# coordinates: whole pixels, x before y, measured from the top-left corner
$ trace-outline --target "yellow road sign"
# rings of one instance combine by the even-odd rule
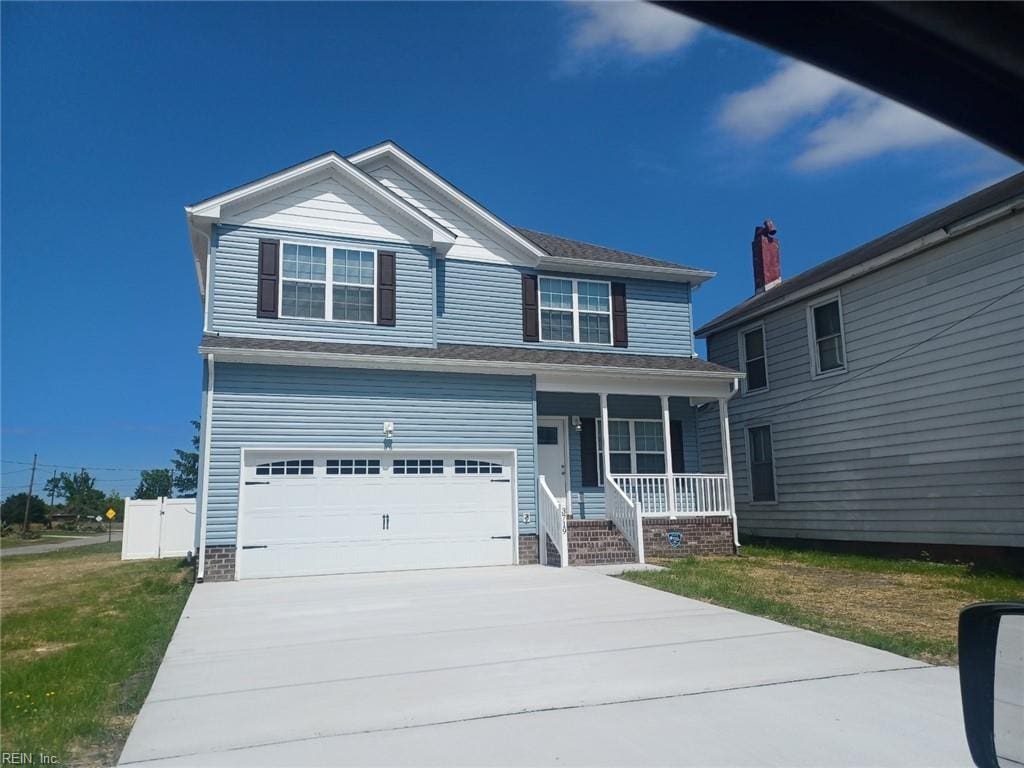
[[[105,512],[107,519],[112,520],[116,517],[117,513],[116,512],[113,508],[110,508]]]

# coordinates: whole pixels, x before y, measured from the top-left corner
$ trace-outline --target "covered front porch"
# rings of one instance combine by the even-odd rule
[[[735,376],[697,376],[677,373],[673,376],[570,377],[537,376],[538,531],[541,561],[590,562],[587,552],[570,539],[581,536],[601,551],[594,562],[645,562],[648,549],[656,548],[659,556],[735,549],[735,518],[728,436],[728,401],[738,386]],[[718,403],[719,423],[717,432],[698,433],[697,407],[712,402]],[[725,455],[725,473],[702,472],[702,454]],[[713,549],[700,537],[711,530],[718,539]]]

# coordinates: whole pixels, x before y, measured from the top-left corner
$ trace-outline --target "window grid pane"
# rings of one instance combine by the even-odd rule
[[[820,339],[840,333],[839,305],[837,300],[832,302],[814,308],[813,313],[816,339]]]
[[[284,243],[283,248],[283,264],[282,277],[287,278],[322,281],[326,280],[326,249],[322,247]]]
[[[373,289],[334,285],[333,290],[333,319],[366,322],[374,322],[374,302]]]
[[[326,474],[331,475],[380,475],[380,459],[362,459],[328,459],[326,462]]]
[[[634,422],[634,427],[636,447],[636,452],[664,452],[664,445],[662,424],[658,422],[639,422]]]
[[[610,313],[609,285],[605,283],[581,281],[577,282],[578,297],[578,307],[581,312],[597,312]]]
[[[842,343],[840,335],[827,338],[817,341],[819,365],[819,371],[824,372],[843,367],[843,360]]]
[[[395,459],[393,462],[393,474],[399,475],[443,474],[443,459]]]
[[[342,283],[373,286],[374,282],[374,256],[373,252],[343,249],[333,249],[333,282]]]
[[[502,466],[497,463],[474,459],[457,459],[454,463],[454,468],[455,474],[501,474],[502,470]]]
[[[746,358],[748,362],[752,360],[760,358],[764,356],[764,342],[763,331],[760,329],[748,332],[745,336],[745,345]]]
[[[610,316],[584,313],[580,312],[580,343],[590,343],[609,344],[611,341],[610,328]]]
[[[572,279],[540,278],[539,282],[540,294],[540,308],[567,309],[571,310],[573,306],[573,298]]]
[[[619,451],[625,451],[627,452],[631,450],[631,443],[629,425],[629,421],[619,420],[613,420],[609,419],[608,429],[609,433],[609,441],[612,452]]]
[[[325,317],[325,288],[323,284],[282,281],[282,315],[288,317],[315,318],[321,319]]]
[[[541,327],[542,338],[547,341],[573,341],[573,316],[571,312],[561,312],[546,310],[541,310]]]

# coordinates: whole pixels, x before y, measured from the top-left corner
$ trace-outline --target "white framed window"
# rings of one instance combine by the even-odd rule
[[[664,474],[666,465],[663,425],[661,420],[609,419],[609,458],[612,474]],[[603,430],[601,421],[597,420],[596,438],[597,442],[598,470],[599,485],[603,485]]]
[[[538,308],[540,315],[540,341],[556,341],[589,344],[612,345],[611,282],[546,276],[540,276],[538,280],[539,297]]]
[[[775,504],[777,500],[772,433],[771,426],[767,424],[747,427],[746,442],[750,483],[748,491],[750,503]]]
[[[323,319],[336,321],[376,323],[376,309],[377,254],[375,250],[343,247],[332,245],[283,241],[281,245],[280,316],[286,318]]]
[[[846,372],[845,343],[842,318],[841,297],[837,292],[808,305],[807,310],[808,334],[811,363],[811,374],[813,378]]]
[[[741,330],[738,335],[740,367],[747,375],[743,383],[743,394],[769,390],[767,366],[766,341],[764,322]]]

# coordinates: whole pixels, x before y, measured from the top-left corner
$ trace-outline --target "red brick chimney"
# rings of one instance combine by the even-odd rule
[[[771,289],[781,283],[780,264],[780,242],[775,238],[776,230],[773,221],[767,218],[763,224],[756,227],[752,246],[755,293],[760,293]]]

